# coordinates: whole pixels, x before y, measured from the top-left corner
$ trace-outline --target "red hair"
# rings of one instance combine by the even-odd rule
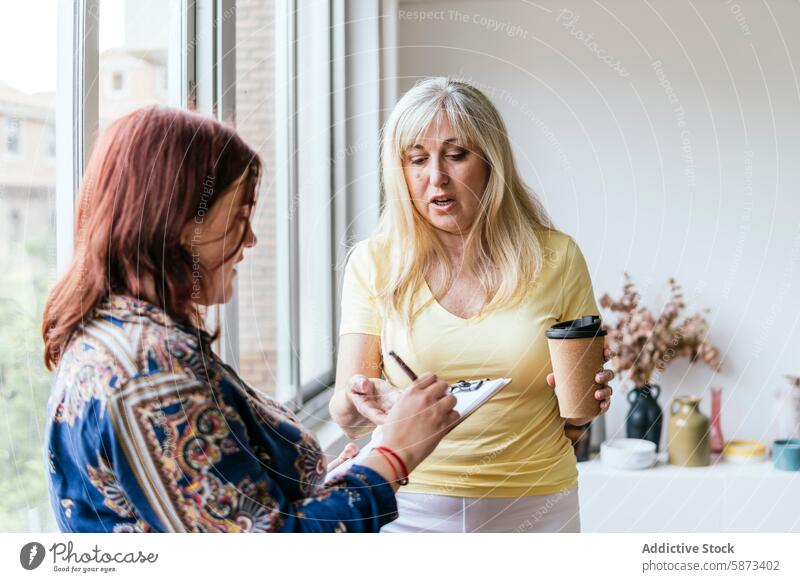
[[[181,230],[187,222],[211,210],[220,195],[247,171],[243,204],[254,205],[262,166],[258,156],[233,129],[214,120],[192,112],[157,106],[137,110],[113,122],[97,142],[85,173],[78,202],[73,260],[66,273],[51,290],[45,307],[42,328],[45,366],[52,369],[75,331],[100,303],[114,293],[141,296],[143,281],[150,279],[154,283],[159,306],[178,323],[202,326],[197,320],[192,299],[193,268],[191,252],[181,242]],[[245,233],[234,252],[244,244]]]

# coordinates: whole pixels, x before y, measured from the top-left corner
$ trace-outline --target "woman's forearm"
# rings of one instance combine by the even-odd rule
[[[331,398],[329,405],[330,416],[349,438],[358,438],[370,432],[375,426],[361,415],[343,390],[336,390]]]
[[[395,475],[396,467],[394,467],[389,463],[387,459],[377,453],[373,452],[362,462],[360,464],[373,470],[383,477],[396,493],[399,488],[399,484],[395,479]]]
[[[336,369],[335,392],[329,404],[329,408],[332,418],[343,430],[348,437],[357,438],[371,431],[375,427],[359,411],[354,404],[351,395],[351,391],[356,389],[354,383],[373,377],[380,377],[381,363],[380,338],[374,335],[358,333],[345,333],[340,335]]]

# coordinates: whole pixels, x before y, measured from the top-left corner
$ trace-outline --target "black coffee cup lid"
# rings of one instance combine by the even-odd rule
[[[554,325],[546,331],[546,337],[550,339],[575,339],[596,337],[607,335],[607,331],[602,328],[602,321],[600,317],[592,315],[588,315],[578,319],[558,323]]]

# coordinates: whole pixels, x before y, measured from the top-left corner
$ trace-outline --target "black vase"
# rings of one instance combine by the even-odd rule
[[[649,440],[655,444],[658,452],[663,419],[662,410],[657,401],[661,388],[657,385],[647,384],[629,391],[627,398],[631,405],[626,418],[626,433],[628,438],[633,438]]]

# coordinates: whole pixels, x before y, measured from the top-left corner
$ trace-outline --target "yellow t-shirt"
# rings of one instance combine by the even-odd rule
[[[347,263],[344,274],[340,334],[359,333],[380,336],[385,379],[404,390],[411,382],[388,354],[393,349],[416,373],[431,371],[450,384],[462,379],[510,377],[512,382],[445,437],[433,453],[413,472],[411,482],[403,491],[469,497],[511,497],[548,494],[566,490],[577,484],[577,466],[570,440],[566,437],[553,390],[546,384],[546,375],[552,370],[545,332],[553,323],[577,318],[583,315],[599,315],[586,262],[578,246],[568,235],[555,231],[544,231],[545,264],[526,301],[513,308],[491,309],[478,317],[463,319],[445,310],[434,298],[426,283],[414,296],[415,307],[430,303],[416,316],[409,345],[401,321],[382,320],[376,302],[376,290],[381,286],[388,257],[371,238],[357,243]]]

